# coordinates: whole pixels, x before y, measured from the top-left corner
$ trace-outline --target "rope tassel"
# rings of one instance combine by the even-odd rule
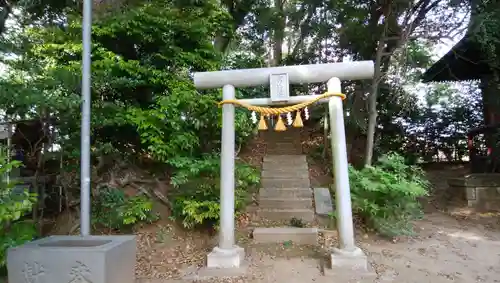
[[[303,123],[301,115],[301,111],[299,109],[296,114],[296,115],[295,119],[293,123],[293,127],[294,127],[298,128],[303,127]]]
[[[264,115],[260,115],[260,120],[258,125],[258,129],[261,130],[267,130],[268,128],[265,120]]]
[[[278,120],[275,127],[275,131],[280,131],[278,132],[285,131],[286,131],[286,126],[285,126],[281,116],[282,115],[278,115]]]

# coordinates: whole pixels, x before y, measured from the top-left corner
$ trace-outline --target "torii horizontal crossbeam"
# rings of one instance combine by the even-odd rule
[[[356,62],[348,62],[321,64],[316,64],[262,68],[232,70],[228,70],[211,72],[202,72],[194,73],[194,83],[196,88],[201,89],[220,88],[226,85],[231,85],[235,87],[250,87],[264,85],[269,85],[269,79],[271,74],[288,74],[290,84],[313,83],[319,83],[327,81],[332,77],[336,77],[342,80],[359,80],[372,78],[374,74],[374,66],[373,61],[358,61]]]

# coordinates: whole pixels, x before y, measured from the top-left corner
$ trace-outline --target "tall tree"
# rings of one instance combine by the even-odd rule
[[[366,14],[361,14],[357,21],[366,23],[363,31],[359,31],[359,27],[353,27],[353,20],[347,21],[351,23],[347,26],[343,34],[343,46],[361,60],[373,60],[375,64],[375,74],[369,88],[370,92],[368,96],[368,120],[366,132],[367,140],[365,150],[365,165],[370,165],[372,161],[377,121],[377,102],[380,83],[386,79],[393,61],[402,58],[394,58],[393,56],[397,50],[406,46],[408,42],[415,40],[436,40],[448,35],[460,25],[461,21],[448,21],[446,25],[441,24],[458,12],[450,8],[449,4],[439,0],[401,1],[386,0],[388,1],[371,1],[369,5],[364,5]],[[364,43],[358,39],[360,33],[367,33]],[[351,35],[350,30],[357,31],[358,35]],[[347,2],[346,6],[352,4]]]

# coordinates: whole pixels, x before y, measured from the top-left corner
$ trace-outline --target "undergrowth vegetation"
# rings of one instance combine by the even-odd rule
[[[387,236],[408,235],[413,233],[413,225],[412,221],[424,216],[418,199],[427,196],[429,184],[425,177],[423,172],[418,166],[407,165],[403,157],[397,154],[392,153],[383,156],[372,166],[365,167],[359,171],[351,166],[349,169],[352,203],[354,213],[363,219],[365,224],[375,230],[379,233]]]
[[[24,216],[31,211],[33,206],[37,200],[37,195],[30,192],[28,188],[16,187],[16,182],[8,182],[6,178],[9,173],[13,169],[21,166],[20,161],[9,161],[6,154],[6,149],[2,147],[0,150],[0,270],[6,265],[7,248],[18,246],[34,239],[37,235],[37,231],[32,220]]]
[[[106,188],[102,188],[92,205],[92,221],[95,228],[106,228],[125,232],[130,230],[135,225],[141,223],[151,223],[159,219],[159,215],[158,215],[152,211],[153,204],[150,198],[144,195],[128,196],[121,189],[107,187]]]
[[[176,193],[171,196],[174,198],[173,212],[173,216],[182,221],[183,226],[187,228],[193,228],[197,226],[210,225],[217,227],[220,215],[220,158],[214,158],[199,165],[201,167],[193,168],[188,172],[182,171],[183,180],[189,180],[179,183],[175,183],[177,188]],[[243,163],[236,163],[235,172],[235,209],[237,214],[243,210],[247,203],[249,194],[254,187],[260,182],[260,172],[254,168]]]

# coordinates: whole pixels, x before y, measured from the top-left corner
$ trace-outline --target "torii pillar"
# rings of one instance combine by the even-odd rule
[[[374,65],[372,61],[361,61],[357,62],[349,62],[261,68],[194,73],[194,83],[196,88],[201,89],[223,88],[223,100],[235,99],[235,87],[252,87],[270,84],[270,78],[274,75],[287,75],[290,84],[316,83],[327,82],[329,92],[341,92],[341,80],[359,80],[372,78],[374,74]],[[355,245],[349,182],[343,107],[341,97],[332,97],[319,102],[328,102],[331,128],[331,142],[336,194],[336,202],[339,242],[339,246],[332,249],[332,267],[360,268],[367,269],[366,255]],[[236,245],[234,233],[235,221],[235,127],[234,120],[235,110],[233,104],[223,104],[222,109],[221,172],[220,197],[221,201],[219,243],[207,257],[207,268],[237,268],[241,266],[245,256],[244,249]],[[253,105],[294,104],[312,100],[317,95],[289,97],[285,103],[276,103],[275,99],[267,98],[243,99],[244,102]],[[288,88],[288,84],[280,86]],[[275,84],[270,88],[277,88]]]

